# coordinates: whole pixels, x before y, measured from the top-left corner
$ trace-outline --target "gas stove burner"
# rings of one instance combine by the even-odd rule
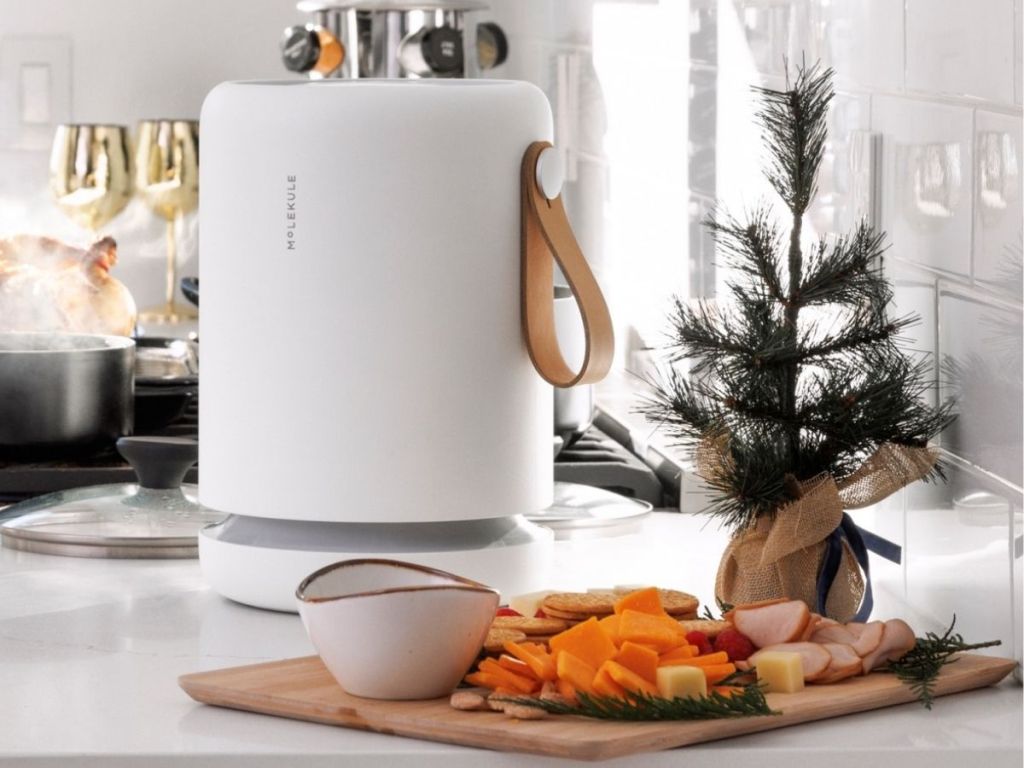
[[[664,506],[663,488],[655,472],[629,450],[596,427],[591,427],[582,437],[569,447],[560,452],[555,460],[555,481],[593,486],[658,507]]]

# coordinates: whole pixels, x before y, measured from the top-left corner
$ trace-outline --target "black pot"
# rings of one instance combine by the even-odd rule
[[[0,338],[0,452],[33,451],[111,443],[120,436],[133,433],[133,375],[135,342],[127,337],[77,334],[29,333],[1,333]]]

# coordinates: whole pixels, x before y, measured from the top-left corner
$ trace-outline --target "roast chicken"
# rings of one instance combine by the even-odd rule
[[[33,331],[106,334],[129,336],[134,329],[136,318],[135,302],[125,285],[109,274],[117,259],[116,244],[111,237],[103,237],[85,251],[51,238],[28,235],[17,235],[7,239],[0,239],[0,332]]]

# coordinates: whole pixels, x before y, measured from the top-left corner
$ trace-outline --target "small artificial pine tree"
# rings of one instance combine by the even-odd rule
[[[718,494],[709,510],[730,527],[741,530],[800,495],[800,483],[827,472],[838,479],[851,474],[883,443],[922,447],[951,421],[951,403],[932,408],[925,401],[927,364],[912,360],[898,345],[898,334],[918,319],[912,316],[890,319],[887,312],[893,293],[881,270],[885,236],[864,223],[843,237],[817,240],[806,253],[801,244],[802,219],[816,193],[816,179],[825,149],[827,112],[833,95],[831,70],[801,66],[785,92],[755,87],[760,103],[757,113],[769,159],[765,175],[792,215],[788,237],[776,224],[768,206],[762,203],[743,221],[719,211],[706,221],[732,274],[728,307],[704,299],[692,306],[676,297],[672,317],[671,362],[692,361],[688,378],[675,370],[653,384],[653,393],[642,408],[649,419],[663,424],[674,438],[715,450],[717,470],[704,478]],[[937,464],[928,477],[943,475]]]

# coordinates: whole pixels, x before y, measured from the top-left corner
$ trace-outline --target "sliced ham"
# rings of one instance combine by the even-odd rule
[[[798,639],[800,641],[810,641],[813,634],[815,632],[823,618],[820,614],[811,612],[806,626]]]
[[[753,644],[759,648],[797,641],[802,635],[810,619],[810,612],[806,604],[801,601],[794,600],[790,601],[768,603],[751,607],[735,608],[732,612],[732,622],[737,630],[750,639]]]
[[[834,622],[833,624],[819,625],[811,636],[810,640],[819,643],[838,643],[853,646],[858,638],[845,626]]]
[[[756,668],[758,656],[767,651],[780,651],[800,654],[803,668],[804,680],[810,682],[822,677],[827,671],[831,662],[831,656],[824,646],[816,643],[806,642],[788,642],[770,645],[762,648],[747,660]]]
[[[847,630],[854,636],[855,640],[851,645],[860,657],[865,657],[877,648],[882,639],[884,628],[884,623],[880,621],[873,621],[868,623],[849,622],[846,626]]]
[[[830,653],[831,660],[827,669],[822,676],[814,680],[815,683],[822,684],[833,683],[860,674],[862,667],[862,660],[851,645],[840,643],[822,643],[823,647]]]
[[[739,610],[748,610],[756,608],[761,608],[773,605],[789,602],[788,598],[774,598],[764,600],[734,605],[729,611],[724,613],[722,619],[728,622],[733,622],[734,613]]]
[[[862,669],[865,674],[883,665],[887,662],[896,660],[915,647],[916,639],[913,630],[903,621],[899,619],[892,619],[885,622],[880,642],[876,648],[862,659]]]

